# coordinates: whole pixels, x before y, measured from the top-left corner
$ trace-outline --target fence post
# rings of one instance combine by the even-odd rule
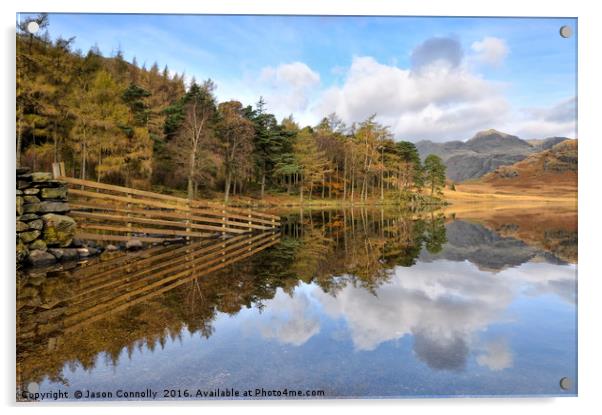
[[[132,228],[132,223],[128,220],[126,224],[126,226],[128,229],[127,236],[131,238],[132,237],[131,226]],[[130,211],[131,207],[131,203],[129,201],[126,205],[126,215],[129,219],[131,217],[131,213]],[[131,199],[132,197],[130,193],[129,192],[125,195],[127,199]]]
[[[60,168],[60,164],[58,162],[54,162],[52,165],[52,170],[53,178],[56,179],[61,176]]]
[[[221,211],[223,216],[222,217],[222,236],[225,236],[226,234],[225,230],[226,226],[225,221],[226,223],[226,212],[227,211],[223,210]]]
[[[186,206],[187,206],[186,217],[186,223],[187,227],[186,228],[186,232],[189,233],[191,232],[191,226],[190,228],[191,220],[190,222],[191,204],[191,200],[189,199],[187,199]],[[187,241],[190,241],[190,237],[189,235],[185,237]]]

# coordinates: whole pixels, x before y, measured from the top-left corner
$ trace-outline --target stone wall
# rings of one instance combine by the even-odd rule
[[[16,255],[17,263],[28,263],[32,265],[39,265],[51,263],[65,258],[65,253],[72,244],[76,228],[76,221],[68,216],[69,208],[67,201],[67,188],[65,183],[54,179],[50,173],[42,172],[30,172],[28,168],[16,168]],[[75,259],[78,257],[77,249],[73,249],[66,253]]]

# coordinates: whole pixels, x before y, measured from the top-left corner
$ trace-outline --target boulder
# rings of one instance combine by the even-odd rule
[[[41,239],[38,239],[29,244],[29,249],[32,250],[36,250],[47,251],[47,246],[45,242]]]
[[[52,174],[47,172],[34,172],[32,173],[31,174],[31,180],[34,182],[44,182],[51,181],[52,179]]]
[[[19,196],[23,195],[23,191],[18,189],[16,189],[16,195]]]
[[[105,250],[109,252],[116,251],[119,249],[115,246],[116,245],[110,244],[106,246]]]
[[[142,241],[141,241],[138,239],[131,239],[126,242],[125,248],[128,250],[134,250],[141,249],[143,246]]]
[[[27,223],[17,220],[16,225],[16,232],[23,232],[29,229],[29,225]]]
[[[59,248],[49,248],[48,251],[50,253],[58,260],[61,260],[64,256],[64,251],[66,250]]]
[[[84,258],[90,256],[91,254],[88,248],[84,247],[85,248],[76,248],[76,249],[78,256]]]
[[[67,203],[61,202],[57,202],[45,201],[38,204],[40,205],[36,211],[44,213],[58,212],[57,213],[70,211],[70,209]],[[27,208],[24,209],[27,211]]]
[[[78,249],[71,248],[67,248],[65,249],[60,249],[61,252],[62,250],[62,258],[60,258],[64,261],[74,260],[78,258],[79,256],[77,250]]]
[[[88,247],[86,248],[91,256],[97,255],[102,252],[102,250],[98,248],[92,247]]]
[[[67,196],[67,189],[64,187],[56,187],[52,188],[45,188],[41,189],[41,197],[44,199],[58,199],[65,200]]]
[[[74,238],[71,244],[72,247],[79,248],[84,247],[83,241],[79,240],[81,239]]]
[[[42,230],[43,228],[44,223],[42,219],[35,219],[35,220],[28,222],[28,225],[29,229],[36,230]]]
[[[30,182],[23,180],[17,180],[17,189],[25,189],[29,187],[30,186]]]
[[[76,230],[76,222],[70,217],[53,213],[49,213],[42,216],[42,219],[44,223],[43,232],[43,238],[47,244],[62,247],[66,247],[70,245]]]
[[[32,204],[27,204],[23,205],[23,212],[26,213],[34,213],[40,211],[40,208],[41,204],[39,203],[30,203]]]
[[[51,254],[45,251],[37,250],[33,250],[29,252],[27,259],[30,264],[34,266],[45,265],[50,264],[56,261],[56,258]]]
[[[30,204],[39,203],[40,201],[40,199],[35,196],[27,195],[23,197],[23,199],[25,204]]]
[[[20,216],[21,215],[24,213],[23,202],[24,202],[22,197],[18,196],[16,198],[16,214]]]
[[[24,243],[28,243],[32,242],[36,239],[41,235],[41,232],[37,230],[32,230],[34,231],[29,231],[20,233],[19,235],[21,239]]]
[[[33,187],[40,188],[44,188],[66,186],[66,183],[63,181],[53,179],[47,181],[34,183]]]
[[[29,251],[26,245],[19,239],[17,240],[16,247],[16,261],[19,263],[23,261],[28,257]]]
[[[27,189],[26,189],[22,192],[26,195],[37,195],[40,191],[40,189],[36,188],[29,188]]]
[[[20,216],[18,219],[22,221],[26,222],[38,219],[40,218],[37,214],[33,213],[28,213]]]

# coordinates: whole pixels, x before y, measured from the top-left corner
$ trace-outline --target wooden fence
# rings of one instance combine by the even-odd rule
[[[177,287],[246,259],[280,242],[279,232],[261,232],[256,234],[239,235],[225,240],[205,239],[180,246],[157,246],[131,253],[117,252],[112,259],[92,261],[90,265],[79,268],[69,273],[62,286],[60,312],[55,309],[44,310],[24,316],[19,333],[27,337],[32,336],[30,328],[39,327],[34,331],[39,335],[45,335],[58,329],[65,333],[79,329],[91,323],[165,293]]]
[[[141,190],[78,179],[62,176],[57,177],[68,184],[70,214],[78,223],[77,238],[87,240],[126,241],[134,237],[144,242],[159,242],[183,238],[188,240],[225,234],[240,234],[257,231],[270,231],[280,227],[280,217],[243,208],[235,208],[203,201],[193,200]]]

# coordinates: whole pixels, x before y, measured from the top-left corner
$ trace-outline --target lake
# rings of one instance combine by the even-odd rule
[[[24,270],[17,275],[17,391],[33,390],[69,393],[58,399],[72,399],[79,390],[83,399],[207,399],[219,397],[260,398],[337,398],[467,396],[576,396],[577,388],[577,218],[575,209],[551,206],[534,209],[486,208],[450,208],[442,212],[413,213],[390,210],[283,211],[283,228],[278,232],[199,242],[184,246],[160,246],[132,253],[105,253],[102,257],[56,269]],[[560,386],[561,378],[570,380],[563,390]]]

